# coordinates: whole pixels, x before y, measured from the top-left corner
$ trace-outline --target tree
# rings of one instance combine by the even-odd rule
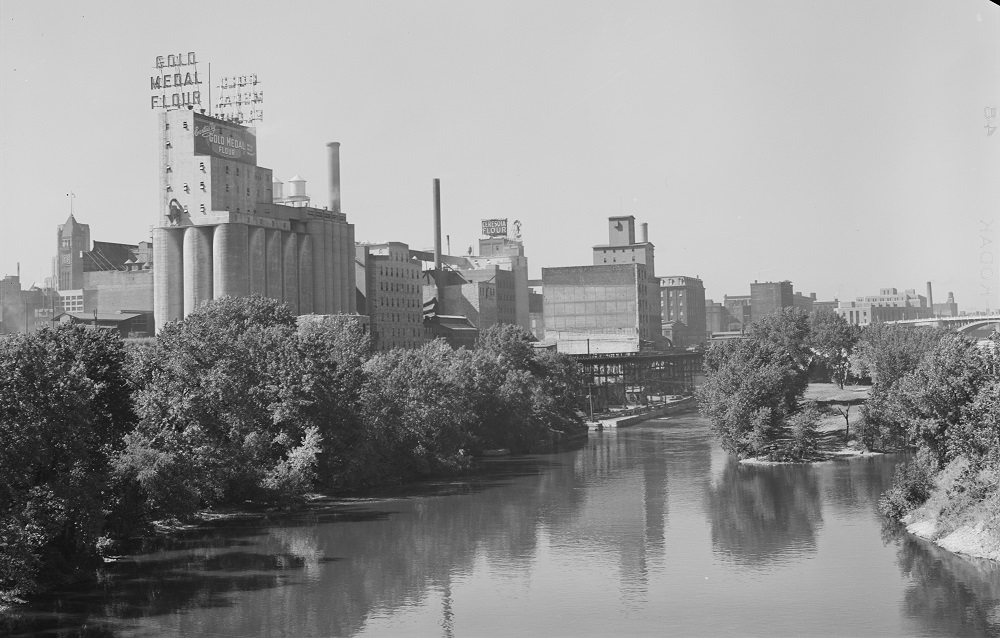
[[[869,377],[873,383],[867,402],[862,406],[863,419],[856,428],[860,439],[868,449],[890,449],[902,447],[909,442],[909,425],[905,411],[898,399],[900,395],[896,385],[909,373],[916,369],[923,357],[934,349],[939,341],[951,333],[942,329],[922,327],[907,327],[894,324],[875,323],[867,326],[862,330],[851,360],[852,373],[858,377]]]
[[[462,465],[475,419],[473,397],[469,387],[475,383],[471,363],[472,353],[466,350],[453,350],[442,340],[436,340],[414,350],[397,349],[376,354],[364,366],[365,378],[360,405],[365,437],[357,456],[365,465],[358,473],[370,482],[382,482],[429,474]]]
[[[68,326],[0,338],[0,517],[0,596],[17,598],[61,579],[73,577],[98,556],[98,541],[103,532],[111,458],[122,445],[122,437],[131,425],[133,416],[123,369],[125,357],[121,339],[110,332]]]
[[[294,467],[304,469],[301,458],[330,427],[326,410],[336,405],[340,386],[335,363],[314,356],[318,344],[297,332],[295,318],[285,305],[266,297],[227,297],[207,303],[180,322],[170,323],[158,335],[153,354],[146,360],[147,370],[138,376],[148,381],[134,392],[139,420],[136,430],[127,437],[127,448],[115,464],[120,476],[138,485],[147,497],[152,514],[185,516],[192,514],[197,507],[253,499],[280,499],[288,489],[272,489],[286,472],[290,458],[299,458]]]
[[[780,350],[784,351],[797,367],[803,370],[808,368],[812,355],[808,347],[808,343],[810,336],[810,318],[808,313],[800,308],[789,307],[771,313],[753,322],[747,331],[747,335],[750,339],[771,344]]]
[[[959,335],[949,335],[939,341],[936,348],[927,354],[913,371],[907,374],[893,389],[891,400],[897,404],[896,410],[909,425],[910,439],[917,441],[929,452],[936,469],[941,469],[961,451],[966,451],[967,440],[974,440],[978,424],[965,423],[963,428],[963,421],[971,416],[967,408],[979,397],[980,392],[989,381],[985,355],[970,338]]]
[[[806,345],[831,373],[833,379],[842,390],[850,369],[850,357],[859,337],[858,328],[849,324],[840,314],[825,308],[811,316],[809,334]]]
[[[724,449],[741,457],[750,456],[764,452],[781,434],[785,417],[797,411],[799,401],[807,384],[806,372],[793,358],[785,348],[770,340],[766,341],[752,338],[744,340],[736,340],[715,344],[706,352],[704,366],[707,379],[698,393],[698,402],[703,415],[710,419],[712,430],[720,439]]]

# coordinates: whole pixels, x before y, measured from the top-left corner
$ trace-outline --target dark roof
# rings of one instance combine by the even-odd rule
[[[94,312],[77,312],[65,312],[61,313],[55,317],[57,319],[65,315],[83,321],[94,321],[95,315],[98,322],[119,322],[140,316],[143,313],[128,313],[124,312],[116,313],[99,312],[95,314]]]
[[[137,246],[117,243],[94,241],[92,250],[83,253],[84,257],[84,270],[88,272],[97,271],[124,270],[127,262],[136,260]]]

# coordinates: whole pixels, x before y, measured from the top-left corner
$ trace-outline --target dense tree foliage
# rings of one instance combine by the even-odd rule
[[[895,449],[903,447],[910,442],[909,423],[904,413],[899,409],[898,400],[901,390],[899,384],[905,376],[915,370],[926,355],[932,351],[949,332],[941,329],[877,323],[864,327],[851,360],[852,373],[859,378],[869,378],[872,383],[869,398],[861,410],[863,418],[856,429],[861,440],[868,449]]]
[[[719,438],[724,449],[741,457],[764,454],[781,435],[786,417],[794,413],[807,384],[805,372],[786,349],[773,342],[752,338],[743,340],[732,340],[713,345],[706,353],[704,367],[707,379],[697,395],[701,412],[710,420],[713,431]]]
[[[878,393],[879,403],[866,407],[868,414],[874,414],[876,425],[893,424],[903,442],[918,448],[917,460],[899,473],[893,486],[880,502],[880,508],[888,517],[899,518],[928,500],[937,504],[933,516],[941,533],[970,520],[995,530],[1000,523],[1000,391],[1000,354],[994,341],[983,346],[962,335],[944,334],[914,367]]]
[[[97,543],[104,530],[106,510],[114,504],[107,496],[111,480],[110,464],[131,424],[132,416],[124,374],[125,355],[120,339],[111,335],[78,327],[61,327],[24,335],[13,335],[0,338],[0,544],[0,595],[17,598],[57,580],[71,577],[97,555]]]
[[[830,373],[830,377],[842,390],[848,377],[850,369],[850,357],[860,336],[859,328],[848,323],[845,318],[832,310],[825,309],[810,315],[809,335],[806,344],[814,356],[814,365],[821,366]]]
[[[286,506],[318,488],[349,488],[468,468],[475,453],[493,447],[525,452],[559,434],[585,428],[577,415],[579,371],[570,357],[534,349],[529,335],[517,327],[501,325],[484,331],[475,350],[453,350],[440,340],[418,349],[372,353],[365,329],[352,317],[320,317],[298,323],[286,306],[264,297],[223,298],[209,303],[179,322],[168,324],[154,340],[126,345],[110,332],[74,327],[2,338],[0,350],[0,597],[19,598],[47,585],[43,576],[71,575],[97,557],[109,536],[127,536],[156,518],[188,518],[202,508],[251,502]]]

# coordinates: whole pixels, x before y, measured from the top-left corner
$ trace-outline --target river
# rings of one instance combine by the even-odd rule
[[[1000,634],[1000,566],[959,557],[883,524],[876,511],[877,496],[889,485],[898,456],[872,456],[808,466],[750,466],[735,464],[710,437],[706,422],[696,415],[681,415],[615,431],[592,433],[586,446],[558,454],[489,459],[476,477],[421,484],[353,499],[338,499],[310,512],[263,521],[229,521],[184,536],[156,551],[132,556],[108,567],[97,587],[61,592],[20,612],[5,626],[16,634],[66,636],[966,636]]]

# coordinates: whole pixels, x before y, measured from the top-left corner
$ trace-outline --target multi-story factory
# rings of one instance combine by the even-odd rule
[[[694,346],[707,341],[706,322],[705,290],[702,280],[696,277],[684,276],[667,276],[661,278],[661,314],[664,325],[672,322],[673,337],[672,341],[675,346]]]
[[[159,114],[161,203],[158,226],[153,230],[156,324],[158,329],[168,321],[181,319],[212,298],[258,294],[285,301],[296,314],[356,313],[354,228],[340,208],[339,143],[329,143],[330,171],[329,208],[311,207],[302,180],[291,179],[291,193],[275,192],[271,169],[258,166],[256,130],[189,110],[173,110]]]
[[[388,242],[380,244],[359,244],[356,249],[357,260],[356,275],[359,292],[363,291],[363,306],[359,305],[358,311],[369,316],[370,331],[373,347],[379,350],[388,350],[394,348],[416,348],[426,342],[426,331],[423,324],[422,263],[412,255],[408,245],[400,242]]]
[[[634,216],[609,217],[609,244],[593,247],[593,265],[542,269],[545,339],[557,342],[560,351],[575,354],[636,352],[662,345],[660,289],[659,279],[655,276],[653,244],[648,242],[645,223],[637,243]]]

